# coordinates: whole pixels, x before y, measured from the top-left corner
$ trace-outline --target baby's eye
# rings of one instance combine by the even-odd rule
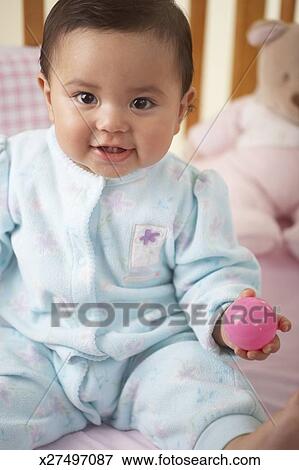
[[[97,102],[97,98],[92,94],[87,92],[81,92],[74,96],[79,100],[79,102],[82,104],[94,104]],[[95,101],[95,102],[93,101],[94,99]]]
[[[147,98],[141,97],[133,100],[132,104],[139,110],[144,110],[151,109],[151,108],[156,105],[150,100]],[[150,104],[149,105],[149,106],[146,105]]]

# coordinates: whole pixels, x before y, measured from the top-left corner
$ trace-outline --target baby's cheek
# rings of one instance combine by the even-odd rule
[[[148,134],[147,132],[145,144],[147,148],[151,151],[153,155],[158,156],[162,158],[168,150],[172,142],[173,135],[170,128],[161,123],[161,125],[154,128]]]

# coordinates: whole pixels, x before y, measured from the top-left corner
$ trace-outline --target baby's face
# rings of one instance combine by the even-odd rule
[[[45,96],[51,121],[54,123],[58,142],[63,151],[75,162],[82,167],[94,173],[109,177],[119,177],[140,168],[149,166],[160,160],[168,150],[174,134],[179,131],[180,123],[194,95],[192,87],[181,99],[181,82],[171,47],[158,41],[149,34],[110,32],[103,32],[92,30],[76,30],[67,34],[60,44],[52,64],[49,84],[40,73],[39,82]]]

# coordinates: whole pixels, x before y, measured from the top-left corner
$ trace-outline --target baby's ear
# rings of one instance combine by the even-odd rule
[[[267,20],[258,20],[252,24],[247,32],[247,39],[249,44],[253,46],[259,46],[266,42],[267,43],[274,41],[287,31],[289,27],[288,24],[281,21]]]
[[[44,96],[46,104],[48,111],[48,115],[51,122],[54,122],[54,117],[52,108],[51,97],[51,89],[48,81],[44,75],[43,73],[39,73],[37,77],[38,84]]]
[[[187,115],[190,110],[195,99],[197,94],[196,90],[192,85],[187,92],[185,94],[181,100],[180,104],[179,113],[176,126],[174,133],[174,135],[178,133],[180,129],[180,126],[183,120]]]
[[[190,108],[191,107],[192,107],[197,95],[196,89],[195,89],[192,85],[187,92],[186,92],[181,101],[180,108],[180,120],[182,121],[187,115]]]

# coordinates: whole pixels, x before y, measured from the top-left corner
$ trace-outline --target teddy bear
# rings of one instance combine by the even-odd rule
[[[262,20],[252,24],[247,33],[248,42],[253,46],[261,46],[257,60],[257,86],[253,93],[231,101],[215,118],[208,122],[198,123],[191,127],[187,136],[187,146],[189,157],[193,154],[192,165],[201,170],[212,168],[222,175],[228,186],[232,210],[233,221],[239,241],[258,255],[266,254],[285,244],[291,254],[299,260],[299,46],[299,24]]]

